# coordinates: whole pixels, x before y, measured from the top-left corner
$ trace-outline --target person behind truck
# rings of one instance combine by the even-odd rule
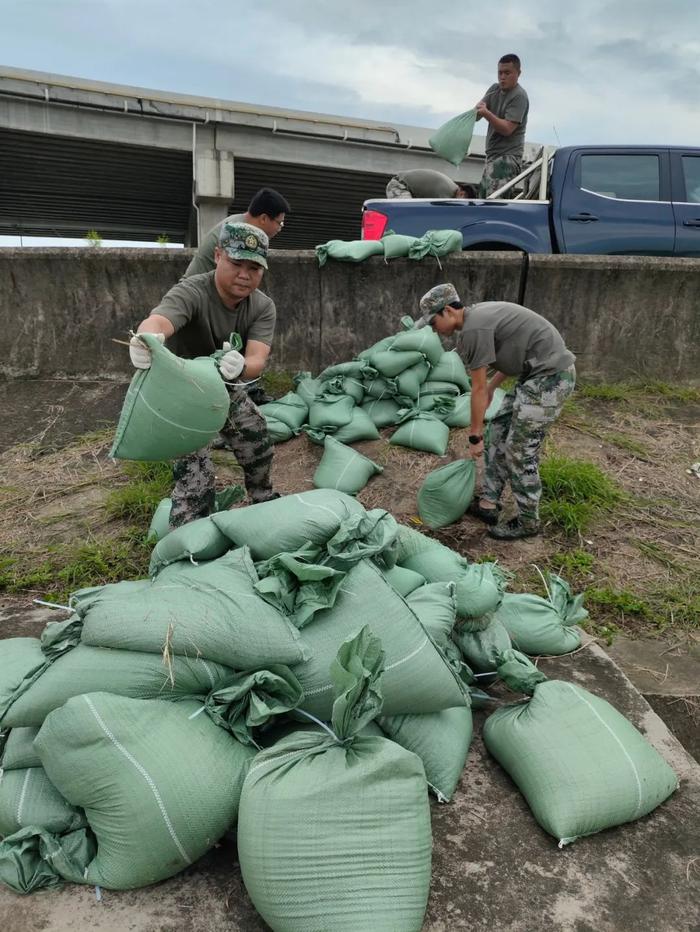
[[[215,267],[215,252],[221,230],[226,223],[247,223],[263,231],[271,241],[284,227],[286,215],[291,211],[290,205],[282,195],[270,188],[262,188],[254,195],[245,213],[228,216],[206,233],[193,258],[184,273],[183,278],[202,273],[213,271]]]
[[[486,143],[486,162],[479,188],[479,197],[485,198],[521,172],[529,106],[528,94],[519,83],[522,63],[516,54],[507,54],[500,58],[498,64],[498,82],[491,85],[476,106],[477,120],[485,119],[488,124]],[[504,197],[511,197],[514,193],[512,188]]]
[[[528,308],[510,302],[488,301],[465,307],[452,283],[434,286],[420,300],[422,315],[416,326],[430,326],[443,337],[459,331],[457,349],[471,375],[471,419],[467,455],[475,460],[484,454],[484,415],[493,398],[494,391],[508,376],[516,376],[517,382],[507,393],[499,411],[490,423],[483,487],[480,499],[472,504],[469,512],[489,525],[488,535],[504,541],[524,538],[539,534],[539,505],[541,486],[538,467],[540,451],[547,432],[575,387],[575,357],[567,348],[558,330],[544,318]],[[518,510],[517,515],[507,522],[498,522],[501,498],[508,481]],[[495,369],[495,373],[487,382],[487,368]]]
[[[386,187],[386,198],[467,198],[467,193],[463,185],[454,181],[439,171],[427,169],[414,169],[399,173],[390,179]]]
[[[273,491],[270,476],[273,452],[264,418],[247,395],[245,383],[260,376],[269,355],[275,329],[276,311],[273,301],[258,289],[267,268],[268,236],[259,228],[249,224],[224,222],[214,254],[215,270],[180,281],[168,291],[159,304],[139,326],[137,333],[153,333],[177,355],[186,358],[210,355],[223,347],[228,350],[219,361],[219,371],[227,386],[230,402],[228,418],[221,432],[243,470],[249,499],[255,503],[278,497]],[[215,477],[209,451],[205,448],[176,462],[173,467],[174,487],[172,493],[171,528],[208,515],[214,507]],[[152,364],[150,352],[135,335],[130,342],[130,357],[135,368],[146,369]],[[243,339],[242,353],[230,348],[229,338],[234,331]]]

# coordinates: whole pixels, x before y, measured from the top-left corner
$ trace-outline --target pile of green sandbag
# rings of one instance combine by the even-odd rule
[[[321,267],[330,259],[345,262],[360,262],[378,254],[387,259],[405,257],[418,260],[429,256],[442,257],[463,249],[463,238],[460,230],[430,230],[420,237],[415,237],[397,234],[390,231],[379,240],[360,240],[352,241],[332,240],[315,247],[316,256]]]

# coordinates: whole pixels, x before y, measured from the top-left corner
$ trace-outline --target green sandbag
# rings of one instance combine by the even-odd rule
[[[511,690],[531,695],[538,684],[546,681],[546,677],[532,662],[528,657],[516,650],[510,649],[497,655],[496,662],[496,668],[499,679]]]
[[[273,417],[265,415],[265,420],[269,439],[274,444],[285,442],[293,438],[298,432],[287,425],[287,424]]]
[[[281,553],[256,565],[260,578],[255,589],[267,602],[287,617],[296,628],[301,629],[307,625],[318,611],[333,606],[345,577],[345,570],[335,568],[320,562],[322,551],[318,548],[305,547],[294,553]]]
[[[158,541],[167,535],[170,531],[170,517],[172,505],[172,498],[164,498],[159,503],[155,511],[149,528],[148,539]],[[214,513],[231,507],[231,505],[245,498],[245,488],[239,484],[226,487],[215,494]],[[289,430],[285,425],[281,425],[285,430]]]
[[[430,816],[423,765],[418,757],[386,738],[360,735],[365,724],[379,712],[384,681],[378,682],[384,660],[381,643],[364,628],[357,639],[342,644],[333,665],[331,689],[335,691],[330,729],[295,732],[259,754],[249,769],[242,791],[238,829],[238,852],[242,876],[252,902],[266,923],[278,932],[306,932],[332,929],[347,932],[418,932],[422,927],[429,889],[431,852]]]
[[[581,643],[581,634],[576,625],[588,617],[588,613],[582,606],[583,595],[573,597],[569,586],[562,578],[554,574],[548,574],[548,600],[532,594],[506,594],[495,616],[509,632],[514,647],[530,655],[561,655],[577,649]]]
[[[152,362],[148,369],[139,370],[133,377],[126,394],[110,455],[115,458],[148,461],[172,460],[200,450],[215,438],[227,419],[230,405],[228,391],[213,358],[184,359],[174,355],[152,334],[138,334],[151,351]]]
[[[417,237],[400,234],[390,232],[383,236],[381,240],[383,246],[385,259],[404,257],[408,257],[409,248],[415,241]]]
[[[179,563],[163,569],[153,581],[143,581],[139,589],[118,583],[79,592],[72,596],[76,610],[83,618],[82,642],[90,646],[160,654],[164,651],[184,657],[199,657],[241,670],[260,668],[269,663],[298,663],[307,653],[296,629],[278,612],[261,599],[255,589],[258,578],[247,547],[241,547],[215,560],[197,565]]]
[[[296,394],[309,406],[324,389],[323,385],[319,379],[313,379],[311,372],[300,372],[295,375],[293,380],[296,387]]]
[[[26,894],[40,889],[60,886],[64,878],[81,881],[80,874],[95,855],[96,848],[93,833],[82,829],[60,835],[47,832],[33,826],[18,831],[0,842],[0,880],[17,893]]]
[[[396,388],[396,392],[398,396],[405,396],[415,401],[419,398],[422,387],[427,378],[430,366],[427,360],[425,360],[410,367],[402,372],[395,380]]]
[[[443,422],[451,428],[460,428],[469,427],[471,423],[471,394],[467,393],[461,395],[456,398],[452,409],[445,417]]]
[[[379,439],[379,431],[370,416],[360,407],[355,407],[350,420],[347,424],[335,431],[333,437],[340,442],[347,444],[370,440],[374,440]]]
[[[314,487],[335,489],[351,495],[357,494],[367,483],[372,476],[383,472],[383,468],[371,460],[350,447],[329,436],[325,439],[323,456],[313,476]]]
[[[432,639],[443,649],[445,645],[450,639],[456,619],[456,607],[453,583],[427,583],[406,596],[406,601]]]
[[[371,399],[367,401],[362,405],[361,409],[367,414],[378,429],[395,425],[398,419],[398,413],[401,409],[399,404],[392,399],[387,398],[382,400],[376,399]]]
[[[40,726],[48,714],[65,703],[71,697],[87,692],[102,691],[138,699],[178,700],[186,696],[203,695],[218,688],[234,674],[233,668],[196,656],[186,657],[175,654],[164,659],[160,653],[131,649],[110,649],[81,644],[53,663],[46,671],[9,709],[6,718],[9,726],[23,730],[27,726]],[[129,626],[129,614],[133,615],[133,607],[126,600],[124,607],[124,625]],[[113,617],[109,619],[119,626],[119,621]],[[123,639],[122,631],[116,634]]]
[[[579,686],[564,681],[550,681],[538,684],[530,701],[500,708],[486,720],[483,730],[484,744],[518,786],[541,827],[559,841],[560,847],[581,837],[640,818],[649,813],[671,795],[678,786],[678,779],[674,771],[636,728],[609,703]]]
[[[322,719],[330,717],[333,697],[333,685],[329,678],[330,665],[340,645],[347,637],[356,635],[365,620],[371,619],[372,630],[382,641],[387,657],[387,669],[383,677],[384,712],[389,715],[408,713],[426,713],[469,703],[465,689],[446,662],[445,657],[422,626],[414,612],[384,578],[380,570],[370,560],[363,560],[351,569],[345,579],[333,608],[316,614],[312,622],[303,629],[304,639],[312,654],[311,659],[293,668],[306,694],[301,708]]]
[[[326,542],[325,549],[329,556],[331,565],[347,570],[361,560],[372,558],[381,569],[393,566],[396,561],[397,538],[399,527],[392,515],[382,509],[371,509],[362,514],[355,514],[344,520],[335,534]]]
[[[429,145],[438,156],[458,167],[468,153],[471,143],[476,120],[476,110],[472,108],[452,118],[438,128],[429,139]]]
[[[1,641],[0,658],[0,728],[4,726],[4,717],[14,700],[22,694],[47,667],[48,659],[42,651],[40,639],[35,638],[8,638]]]
[[[484,417],[485,421],[489,421],[496,417],[506,396],[506,391],[500,388],[495,388],[492,400],[485,412]]]
[[[386,579],[398,593],[405,598],[411,593],[425,584],[425,579],[420,574],[396,565],[394,567],[383,571]]]
[[[89,864],[82,865],[83,873],[65,879],[113,889],[131,889],[158,882],[184,869],[204,854],[235,822],[246,765],[256,751],[242,744],[200,711],[202,703],[188,700],[176,703],[118,697],[103,692],[76,696],[48,716],[35,742],[48,776],[69,802],[84,809],[87,820],[97,839],[97,854]]]
[[[3,770],[0,776],[0,837],[9,836],[26,827],[36,827],[48,832],[60,834],[86,826],[84,814],[69,803],[53,785],[42,767],[37,766],[30,768]]]
[[[338,530],[342,522],[353,515],[366,513],[363,506],[352,497],[334,490],[317,489],[307,492],[284,496],[278,499],[232,510],[211,517],[232,545],[248,546],[255,560],[264,560],[283,552],[294,552],[307,543],[322,547]]]
[[[429,412],[445,423],[447,416],[452,413],[455,403],[455,396],[436,395],[430,394],[425,395],[421,394],[417,404],[418,410]]]
[[[406,369],[422,361],[423,357],[421,353],[417,351],[398,351],[393,348],[376,352],[370,357],[370,361],[373,368],[384,378],[394,378]]]
[[[380,376],[366,379],[364,384],[365,392],[368,397],[377,400],[393,399],[397,393],[397,387],[394,380],[387,380]]]
[[[439,380],[433,378],[434,373],[431,370],[429,379],[425,381],[421,387],[421,397],[428,395],[451,395],[455,397],[459,395],[459,386],[449,381]]]
[[[446,455],[449,439],[449,428],[437,418],[428,412],[414,412],[392,435],[389,442],[393,445],[398,445],[435,454],[439,456]]]
[[[38,727],[13,727],[8,736],[0,757],[0,769],[7,771],[42,766],[39,757],[33,746],[33,742],[38,732]]]
[[[457,624],[454,629],[452,637],[469,666],[477,672],[493,672],[496,668],[499,656],[510,649],[512,645],[507,631],[496,618],[492,618],[488,626],[480,630],[470,630],[468,626]]]
[[[375,352],[387,349],[392,345],[396,337],[395,333],[381,339],[374,344],[358,353],[356,359],[368,361],[372,354]]]
[[[357,379],[361,379],[369,364],[364,360],[357,359],[332,365],[326,368],[318,377],[319,381],[325,382],[340,377],[351,377]]]
[[[353,397],[326,393],[314,401],[309,408],[308,421],[311,428],[332,432],[345,425],[351,420],[355,403]]]
[[[425,715],[409,715],[379,718],[377,722],[387,737],[420,757],[423,762],[428,786],[440,802],[450,802],[465,766],[473,734],[472,709],[465,706]]]
[[[440,360],[445,352],[439,335],[429,327],[424,327],[417,329],[413,328],[398,334],[392,345],[392,351],[419,351],[427,360],[434,367]]]
[[[363,382],[359,379],[352,376],[336,376],[323,382],[324,390],[327,393],[351,396],[357,405],[361,403],[364,397],[365,392]]]
[[[308,404],[295,392],[289,392],[281,398],[260,406],[259,410],[266,420],[270,417],[282,422],[293,430],[297,430],[306,422],[308,414]]]
[[[435,230],[427,232],[409,248],[409,259],[421,260],[427,256],[442,257],[457,251],[462,251],[463,245],[462,233],[458,230]]]
[[[224,554],[230,547],[230,540],[219,530],[210,517],[206,517],[192,521],[172,530],[156,544],[152,552],[149,567],[149,575],[155,575],[166,566],[176,562],[185,560],[204,561],[212,560]]]
[[[427,475],[418,492],[418,513],[424,524],[434,529],[453,524],[463,516],[472,500],[474,493],[476,474],[474,459],[457,460],[433,471]]]
[[[332,240],[315,247],[315,251],[320,267],[324,266],[328,259],[346,262],[361,262],[374,255],[383,255],[384,250],[381,240],[360,240],[352,241]]]
[[[456,385],[459,393],[471,392],[471,380],[465,368],[464,363],[456,350],[445,351],[431,371],[430,376],[430,381],[442,381]]]

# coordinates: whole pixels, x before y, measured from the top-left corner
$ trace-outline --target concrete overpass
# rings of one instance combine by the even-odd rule
[[[149,241],[166,234],[171,241],[195,245],[199,236],[230,211],[243,211],[254,191],[270,185],[285,194],[293,207],[293,218],[274,242],[277,248],[308,248],[332,238],[352,239],[358,237],[361,203],[368,197],[382,196],[387,179],[398,170],[430,166],[472,184],[480,179],[483,163],[483,137],[475,137],[471,154],[457,170],[433,154],[427,143],[432,130],[302,111],[293,111],[0,67],[0,234],[80,237],[93,228],[104,238]]]

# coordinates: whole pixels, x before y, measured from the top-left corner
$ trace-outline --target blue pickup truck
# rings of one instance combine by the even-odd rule
[[[362,238],[379,239],[386,231],[419,236],[432,229],[456,229],[462,232],[464,250],[513,250],[542,254],[561,253],[700,257],[700,148],[632,146],[573,146],[557,149],[552,156],[543,155],[524,175],[515,199],[498,198],[498,191],[490,199],[371,199],[363,204]]]

